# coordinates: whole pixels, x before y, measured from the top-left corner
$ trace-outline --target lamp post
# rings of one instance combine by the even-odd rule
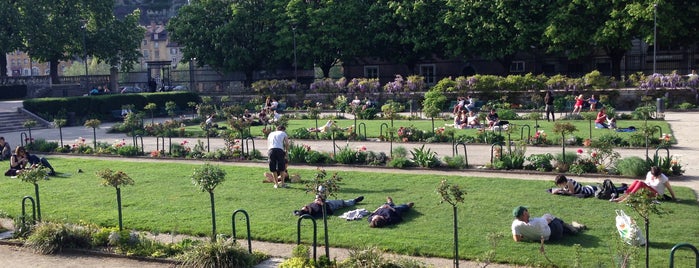
[[[293,40],[294,58],[294,76],[296,82],[297,80],[297,62],[296,43],[296,26],[293,26],[292,28],[293,36]]]
[[[83,21],[83,26],[82,24],[81,28],[83,31],[83,50],[84,54],[85,74],[85,78],[84,76],[85,84],[86,89],[88,86],[88,68],[87,57],[86,38],[87,24],[87,20],[81,20],[82,23]]]
[[[657,4],[655,4],[653,5],[654,9],[654,40],[653,38],[654,43],[653,58],[653,74],[657,73],[656,72],[656,62],[657,42]]]

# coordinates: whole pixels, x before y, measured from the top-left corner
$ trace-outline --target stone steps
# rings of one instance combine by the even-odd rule
[[[21,131],[25,131],[27,130],[23,125],[25,121],[31,119],[31,117],[25,115],[17,112],[0,112],[0,133],[16,132]],[[47,128],[40,124],[36,124],[38,125],[31,129],[42,129]]]

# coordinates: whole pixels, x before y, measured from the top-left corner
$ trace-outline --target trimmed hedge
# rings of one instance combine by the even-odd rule
[[[76,118],[92,117],[111,118],[111,110],[121,110],[122,105],[133,104],[136,110],[143,110],[146,104],[150,103],[154,103],[159,107],[165,107],[165,103],[169,101],[174,101],[180,109],[185,110],[189,102],[201,103],[201,99],[198,94],[191,92],[164,92],[162,93],[119,94],[57,98],[43,98],[29,99],[24,101],[24,108],[51,121],[53,116],[63,115],[67,113],[75,113]]]

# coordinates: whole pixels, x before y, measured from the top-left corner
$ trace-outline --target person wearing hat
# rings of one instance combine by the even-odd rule
[[[514,241],[518,242],[523,241],[558,240],[562,238],[564,234],[568,235],[577,233],[586,228],[585,226],[574,221],[570,224],[565,223],[564,221],[549,214],[545,214],[541,217],[535,218],[531,218],[527,207],[523,206],[518,206],[513,209],[514,219],[511,226]]]

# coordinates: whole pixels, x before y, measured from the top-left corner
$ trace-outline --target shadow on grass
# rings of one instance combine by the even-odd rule
[[[584,248],[592,248],[597,247],[601,245],[601,240],[595,236],[587,234],[583,232],[575,235],[564,235],[562,239],[555,241],[547,241],[546,244],[553,244],[565,246],[572,246],[576,244],[580,244]]]

